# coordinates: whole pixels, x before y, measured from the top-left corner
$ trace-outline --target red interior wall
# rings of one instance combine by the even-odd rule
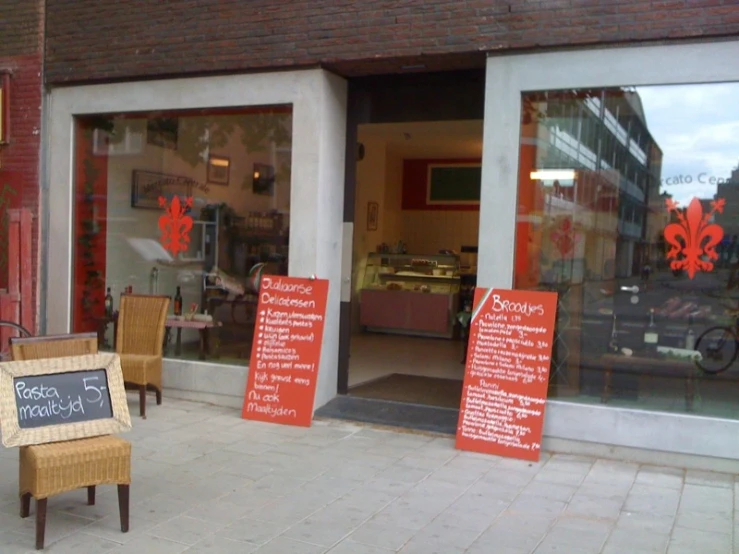
[[[93,156],[93,129],[79,120],[76,125],[74,205],[73,270],[73,332],[97,331],[100,319],[104,316],[106,254],[108,156]]]
[[[534,234],[534,229],[527,217],[537,212],[536,199],[536,184],[530,179],[530,174],[535,165],[536,155],[536,145],[522,144],[520,148],[519,174],[518,181],[518,198],[515,247],[515,265],[514,288],[528,288],[531,281],[538,277],[538,269],[530,251],[532,250],[538,241]],[[522,222],[521,217],[525,218]]]
[[[427,204],[427,195],[428,166],[434,164],[458,164],[481,163],[481,158],[461,158],[457,159],[410,159],[404,160],[403,165],[402,210],[436,210],[479,211],[479,204],[472,205],[440,204]]]

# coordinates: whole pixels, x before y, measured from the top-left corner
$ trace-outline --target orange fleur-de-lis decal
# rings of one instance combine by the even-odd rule
[[[722,213],[725,205],[725,199],[718,199],[710,202],[711,210],[704,214],[703,206],[699,199],[694,197],[686,209],[679,208],[678,203],[670,199],[666,200],[667,210],[677,216],[678,221],[667,225],[664,232],[665,239],[671,247],[667,254],[667,259],[671,260],[670,267],[674,270],[686,270],[691,280],[697,272],[711,272],[715,266],[711,260],[717,260],[719,257],[715,249],[724,236],[724,232],[720,225],[709,223],[715,212]]]
[[[183,204],[176,194],[168,205],[167,200],[163,197],[159,197],[159,205],[165,209],[165,214],[160,216],[158,225],[162,233],[161,238],[161,242],[165,249],[175,256],[179,253],[187,250],[190,241],[190,237],[189,233],[193,226],[193,220],[189,215],[185,215],[187,209],[192,207],[193,201],[192,197],[188,197]]]
[[[573,253],[574,248],[576,244],[576,238],[573,227],[571,218],[565,217],[561,222],[557,228],[551,233],[551,239],[563,258],[569,254]]]

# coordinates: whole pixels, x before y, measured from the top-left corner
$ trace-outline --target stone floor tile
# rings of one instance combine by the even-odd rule
[[[629,553],[633,550],[641,549],[646,550],[659,550],[663,553],[670,539],[669,533],[658,533],[641,529],[626,529],[617,527],[610,535],[605,543],[607,547],[617,552]]]
[[[624,511],[640,513],[674,515],[677,511],[678,505],[681,499],[681,495],[679,490],[661,487],[647,486],[643,486],[639,488],[635,486],[628,495],[624,504]]]
[[[241,420],[237,410],[169,399],[145,421],[137,421],[128,437],[134,444],[130,532],[120,533],[115,487],[99,487],[96,506],[86,506],[84,491],[50,498],[46,549],[51,552],[151,552],[299,554],[323,553],[344,554],[426,553],[511,554],[596,552],[603,542],[602,554],[660,554],[703,553],[739,551],[739,516],[735,509],[735,497],[739,497],[739,481],[735,476],[546,453],[535,463],[455,450],[453,438],[408,433],[345,422],[317,421],[311,428],[294,428]],[[34,520],[18,518],[17,484],[13,478],[0,482],[0,553],[33,552]],[[0,448],[0,472],[17,475],[17,451]]]
[[[212,535],[198,542],[186,550],[186,554],[252,554],[259,546],[252,544],[223,538],[217,535]]]
[[[238,520],[247,516],[252,510],[252,508],[242,506],[231,502],[222,497],[221,498],[197,504],[183,515],[200,520],[214,522],[223,523],[224,527]]]
[[[561,484],[535,480],[524,487],[521,491],[521,496],[535,496],[546,499],[567,502],[571,499],[577,490],[573,485]]]
[[[623,500],[617,501],[607,498],[585,495],[577,492],[569,501],[564,513],[569,516],[587,516],[592,518],[607,519],[614,520],[618,518],[623,506]]]
[[[534,482],[544,482],[576,487],[582,484],[587,473],[572,471],[564,471],[549,469],[546,467],[534,476]]]
[[[321,507],[306,499],[299,499],[288,497],[284,497],[250,512],[248,516],[253,519],[268,522],[273,522],[287,525],[291,525],[295,524],[309,516]]]
[[[186,516],[179,516],[158,525],[148,530],[147,534],[177,542],[192,545],[226,527],[227,523],[221,522],[207,521]]]
[[[606,544],[600,553],[601,554],[622,554],[626,553],[631,554],[665,554],[665,547],[647,548],[649,547],[642,548],[638,546],[631,546],[625,547],[621,544],[613,543],[615,544]],[[627,547],[627,550],[623,549]]]
[[[63,512],[47,509],[47,515],[45,537],[46,542],[50,544],[75,533],[83,532],[93,521],[89,519],[75,516]],[[35,517],[30,517],[23,520],[23,526],[17,530],[30,533],[35,524]]]
[[[601,550],[600,546],[596,547],[576,546],[570,543],[558,543],[547,537],[537,546],[533,552],[533,554],[600,554]]]
[[[730,489],[700,485],[686,484],[683,489],[681,498],[680,509],[692,512],[719,513],[731,514],[734,510],[734,492]]]
[[[461,503],[455,503],[443,513],[436,517],[435,522],[457,528],[481,533],[493,524],[498,516],[508,507],[508,503],[487,500],[489,501],[471,506]]]
[[[348,539],[343,541],[329,551],[328,554],[391,554],[397,551],[394,549],[386,549],[366,544],[360,543]]]
[[[288,529],[290,525],[272,522],[266,522],[248,518],[244,518],[231,524],[219,532],[218,536],[227,539],[251,543],[260,546],[268,542],[272,539],[280,535]]]
[[[300,522],[293,526],[285,532],[284,536],[292,539],[326,547],[329,547],[350,536],[362,523],[361,521],[351,520],[334,520],[309,518]]]
[[[516,514],[522,517],[528,517],[534,515],[549,517],[557,517],[563,511],[566,506],[565,502],[544,499],[531,496],[525,496],[521,495],[512,502],[507,510],[510,514]]]
[[[108,552],[121,546],[119,543],[81,532],[70,535],[56,542],[52,542],[47,539],[45,542],[45,550],[55,554],[100,554]],[[2,538],[0,535],[0,551],[5,552],[4,545],[2,545]],[[29,540],[29,546],[33,545]]]
[[[148,535],[140,535],[124,545],[110,551],[113,554],[179,554],[189,549],[187,545]]]
[[[307,543],[281,536],[276,538],[254,551],[255,554],[320,554],[326,551],[324,547],[313,544]]]
[[[706,530],[690,529],[676,527],[673,531],[668,547],[668,551],[679,551],[707,554],[730,552],[733,547],[731,534],[719,533]]]
[[[37,552],[34,547],[35,543],[34,535],[30,533],[26,533],[14,531],[8,531],[4,532],[0,532],[0,551],[4,554],[29,554]]]
[[[585,479],[584,483],[593,484],[597,483],[610,485],[619,484],[625,484],[629,486],[634,482],[639,468],[639,464],[609,460],[598,460],[595,461]]]
[[[588,474],[591,470],[593,465],[596,460],[592,458],[571,456],[558,454],[554,454],[545,464],[542,469],[543,472],[554,471],[571,473],[575,473],[584,476]]]
[[[680,510],[677,516],[675,525],[682,528],[700,530],[724,534],[732,534],[734,527],[733,519],[726,514],[722,513],[691,512]]]
[[[116,543],[123,544],[130,542],[141,535],[144,535],[150,529],[160,522],[149,520],[144,517],[139,517],[134,510],[129,519],[129,530],[126,534],[121,532],[119,515],[117,513],[93,522],[84,529],[84,532]]]
[[[635,480],[635,484],[669,488],[681,490],[685,480],[685,470],[665,467],[647,466],[642,466],[637,473]]]
[[[401,554],[462,554],[466,552],[466,549],[447,544],[443,544],[434,542],[418,541],[412,539],[402,547],[398,552]]]
[[[591,551],[599,552],[613,528],[615,521],[601,521],[588,517],[582,517],[562,516],[548,532],[542,543],[548,543],[558,547],[566,545]]]
[[[417,533],[412,540],[416,542],[437,544],[459,549],[463,551],[470,547],[480,535],[482,530],[471,529],[463,527],[457,527],[450,523],[437,518]]]
[[[381,525],[368,521],[360,526],[347,538],[354,543],[359,543],[393,551],[398,550],[415,535],[419,531],[395,525]]]

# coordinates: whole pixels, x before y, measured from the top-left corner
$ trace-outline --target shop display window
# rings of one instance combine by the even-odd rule
[[[739,370],[737,328],[739,311],[739,106],[736,101],[739,83],[548,91],[523,94],[522,109],[514,285],[519,289],[558,291],[559,305],[551,369],[550,398],[579,402],[724,417],[739,417]]]
[[[72,296],[73,332],[98,331],[101,348],[114,348],[115,313],[122,293],[170,295],[170,326],[164,356],[243,364],[251,352],[259,281],[262,274],[287,274],[289,233],[292,137],[292,106],[272,106],[243,108],[87,116],[75,120],[73,292]]]

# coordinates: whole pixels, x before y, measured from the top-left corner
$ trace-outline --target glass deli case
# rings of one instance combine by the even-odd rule
[[[453,337],[454,317],[458,310],[460,284],[459,257],[455,255],[444,255],[422,256],[406,254],[388,254],[372,253],[368,256],[360,298],[360,324],[368,331],[449,338]]]

